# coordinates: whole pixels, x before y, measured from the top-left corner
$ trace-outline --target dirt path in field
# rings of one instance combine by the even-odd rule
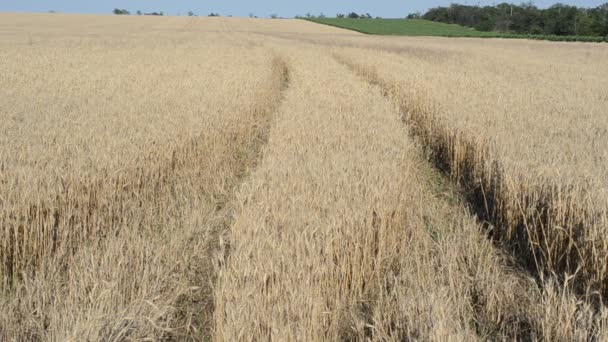
[[[380,77],[373,68],[359,64],[351,58],[336,52],[333,56],[335,60],[344,65],[353,73],[370,84],[380,89],[383,95],[398,106],[400,116],[404,124],[410,127],[409,131],[414,139],[420,141],[421,147],[430,157],[430,161],[438,171],[442,173],[446,180],[455,181],[461,190],[461,196],[467,204],[469,210],[476,215],[479,222],[483,223],[484,227],[488,233],[488,238],[493,239],[492,230],[501,224],[494,215],[497,203],[493,201],[495,197],[492,192],[498,188],[498,184],[488,190],[479,185],[479,181],[467,178],[467,171],[462,172],[466,175],[459,180],[451,179],[453,171],[450,164],[450,155],[449,142],[432,144],[428,133],[419,128],[429,125],[424,121],[433,119],[420,114],[417,108],[411,107],[402,99],[397,86],[388,82]],[[528,276],[532,275],[541,281],[543,270],[525,258],[528,254],[527,249],[531,242],[524,239],[521,246],[518,246],[511,252],[519,267],[526,272]],[[441,133],[436,133],[436,140],[441,140]],[[503,243],[498,238],[494,241],[498,244]],[[471,145],[468,149],[472,150],[476,147]],[[508,246],[502,246],[506,251]],[[497,169],[501,167],[497,163]]]
[[[292,44],[281,45],[290,66],[291,84],[275,118],[264,158],[238,194],[238,206],[230,237],[230,256],[220,270],[216,290],[214,339],[222,341],[250,339],[259,340],[400,340],[415,337],[425,340],[507,338],[531,338],[542,336],[537,293],[529,279],[509,267],[508,259],[494,248],[462,204],[456,191],[431,169],[408,136],[407,127],[400,122],[397,108],[381,89],[360,79],[323,49],[298,49]]]
[[[371,141],[375,134],[389,128],[386,122],[373,123],[372,117],[363,114],[371,112],[371,102],[359,109],[351,100],[367,95],[367,88],[326,55],[295,50],[287,46],[286,51],[292,71],[292,82],[272,128],[267,151],[261,163],[239,195],[240,206],[232,229],[230,258],[221,272],[216,294],[215,338],[219,340],[262,339],[288,340],[293,339],[315,340],[347,338],[351,332],[349,312],[361,312],[358,308],[366,306],[357,291],[365,291],[366,283],[374,282],[375,270],[373,254],[386,252],[378,239],[381,221],[391,216],[390,209],[380,205],[390,183],[383,169],[397,172],[401,148],[385,149],[386,156],[364,148],[369,143],[377,152],[389,146],[375,144]],[[376,104],[383,113],[391,109],[387,102],[381,99]],[[393,141],[399,146],[404,147],[404,142]],[[361,120],[356,120],[353,116],[363,115]],[[355,292],[345,289],[356,286]],[[364,322],[367,317],[355,318]],[[399,195],[393,190],[389,196]]]
[[[525,284],[528,302],[520,302],[516,311],[524,312],[528,315],[519,332],[512,336],[527,340],[565,338],[601,339],[605,303],[599,293],[583,288],[569,285],[569,274],[560,275],[548,272],[529,251],[533,244],[526,234],[516,238],[516,243],[503,240],[494,230],[506,230],[496,213],[497,197],[493,192],[500,188],[498,183],[486,187],[472,176],[475,165],[464,165],[465,170],[452,170],[461,166],[451,164],[452,153],[457,153],[450,149],[450,142],[459,138],[455,134],[450,137],[448,128],[440,132],[428,132],[423,129],[430,126],[427,120],[439,120],[419,113],[419,107],[409,105],[415,102],[411,99],[404,99],[399,87],[381,78],[370,65],[361,65],[347,54],[333,53],[333,58],[363,80],[376,88],[398,107],[398,113],[413,139],[419,141],[421,149],[429,158],[429,164],[437,174],[436,181],[440,184],[450,184],[449,188],[454,189],[457,201],[463,204],[460,210],[475,216],[483,230],[478,233],[493,244],[494,254],[507,256],[503,260],[503,267],[517,271],[511,275],[519,279],[535,279]],[[572,313],[534,312],[548,306],[560,306]],[[472,142],[462,153],[473,155],[475,147]],[[490,335],[504,336],[500,329],[490,328]],[[499,175],[500,164],[496,164],[495,172]],[[472,162],[475,158],[465,155],[468,159]],[[454,174],[460,175],[458,179],[454,179]],[[496,182],[502,182],[499,177]]]
[[[230,256],[231,246],[229,234],[230,228],[234,221],[234,215],[237,205],[233,196],[243,182],[257,166],[268,140],[272,120],[281,104],[285,93],[290,86],[290,70],[284,59],[277,56],[272,62],[273,84],[269,86],[274,89],[269,97],[261,99],[253,113],[257,125],[252,131],[245,146],[233,156],[239,159],[238,166],[234,188],[228,193],[228,197],[218,204],[215,213],[206,225],[210,226],[214,236],[208,241],[209,249],[196,260],[198,264],[192,265],[194,277],[189,282],[194,286],[194,290],[180,299],[177,304],[177,310],[178,322],[171,324],[177,327],[182,326],[188,329],[177,329],[170,335],[172,339],[197,341],[208,339],[212,336],[213,318],[215,308],[213,287],[216,281],[217,269],[222,268],[225,261]]]
[[[41,275],[37,278],[31,277],[17,288],[14,300],[10,297],[2,298],[1,306],[7,310],[0,315],[0,340],[105,340],[145,339],[176,340],[200,340],[210,336],[212,327],[214,271],[218,253],[223,241],[234,218],[234,193],[255,167],[267,142],[271,121],[289,85],[289,69],[282,56],[274,55],[269,64],[268,82],[261,82],[262,87],[252,90],[255,101],[247,104],[247,112],[234,114],[240,122],[233,122],[231,118],[224,118],[224,146],[199,136],[174,150],[171,158],[156,171],[161,183],[149,185],[140,179],[141,186],[135,188],[116,186],[120,191],[133,191],[133,197],[141,199],[139,206],[142,215],[151,217],[150,227],[136,227],[108,232],[104,237],[96,236],[94,241],[85,241],[72,250],[74,255],[61,256],[68,260],[48,258],[45,262],[49,273],[48,279]],[[194,195],[206,198],[190,197],[187,191],[205,181],[210,185]],[[53,310],[41,310],[36,314],[30,314],[33,306],[50,306]],[[157,197],[152,201],[143,194],[154,193]],[[153,206],[153,213],[145,212],[145,205]],[[162,182],[171,183],[171,187],[165,191]],[[29,298],[27,302],[19,298]]]

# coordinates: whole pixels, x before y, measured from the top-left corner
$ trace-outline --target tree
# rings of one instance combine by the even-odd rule
[[[188,16],[193,17],[191,16],[196,16],[196,15],[193,11],[189,11],[188,14]]]
[[[130,13],[129,11],[125,9],[120,9],[116,8],[113,10],[113,14],[118,15],[129,15]]]
[[[361,18],[360,17],[357,13],[353,12],[352,12],[348,14],[348,18],[355,19]]]
[[[271,14],[270,17],[272,19],[278,19],[278,15],[276,14]]]
[[[337,13],[336,16],[338,18],[344,18],[345,16],[345,15],[341,13]]]
[[[594,34],[601,36],[608,37],[608,3],[604,3],[606,4],[601,5],[596,8],[591,10],[589,15],[591,20],[590,28]]]
[[[515,32],[520,33],[533,33],[538,34],[542,33],[543,29],[542,30],[543,24],[541,12],[532,2],[527,2],[529,3],[524,3],[519,6],[513,6],[513,14],[511,17],[511,25],[510,29]]]
[[[421,18],[428,20],[472,27],[481,31],[491,31],[512,32],[522,34],[576,35],[608,36],[608,3],[594,8],[579,8],[558,3],[546,9],[539,9],[531,2],[526,2],[519,5],[504,2],[493,6],[473,6],[454,4],[447,7],[437,7],[429,9]],[[407,18],[412,19],[418,18],[416,13],[408,14]]]
[[[576,24],[577,8],[573,6],[570,6],[559,3],[552,6],[544,12],[544,25],[546,34],[559,35],[570,35],[575,34],[576,28]]]
[[[433,8],[427,11],[422,17],[422,19],[433,21],[446,23],[450,23],[450,20],[449,9],[445,7],[436,7],[438,8]]]
[[[141,10],[137,10],[136,14],[140,16],[142,15],[142,11]]]

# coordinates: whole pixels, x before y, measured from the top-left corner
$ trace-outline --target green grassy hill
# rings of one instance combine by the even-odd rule
[[[466,37],[482,37],[497,36],[497,34],[489,32],[483,32],[457,25],[447,24],[424,20],[412,19],[361,19],[339,18],[312,18],[311,21],[319,23],[338,27],[352,30],[367,34],[388,35],[428,36],[443,36]]]
[[[417,19],[362,19],[340,18],[309,18],[308,20],[321,24],[329,25],[368,34],[383,35],[424,36],[467,37],[492,38],[503,38],[534,39],[558,41],[569,41],[600,42],[604,41],[604,37],[572,36],[528,35],[510,34],[494,32],[484,32],[454,24],[449,24]]]

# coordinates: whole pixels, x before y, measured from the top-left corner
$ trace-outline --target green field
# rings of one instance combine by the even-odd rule
[[[449,24],[417,19],[362,19],[340,18],[309,18],[308,20],[318,23],[347,29],[367,34],[382,35],[425,36],[462,37],[495,38],[534,39],[542,40],[565,41],[601,42],[606,40],[602,37],[579,36],[526,35],[501,33],[497,32],[485,32],[453,24]]]
[[[495,33],[483,32],[457,25],[439,23],[425,20],[411,19],[362,19],[340,18],[312,18],[311,21],[332,26],[348,29],[368,34],[385,35],[429,36],[479,37],[497,36]]]

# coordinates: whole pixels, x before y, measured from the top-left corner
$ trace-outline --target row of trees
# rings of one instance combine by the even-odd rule
[[[113,11],[113,14],[118,15],[128,15],[132,14],[128,10],[115,8]],[[137,10],[136,13],[138,15],[150,15],[163,16],[165,12],[156,12],[144,13],[140,10]],[[211,12],[208,16],[211,17],[218,17],[221,15],[218,13]],[[186,14],[189,16],[197,16],[193,11],[190,11]]]
[[[336,17],[338,18],[342,18],[361,19],[370,19],[373,17],[368,13],[362,14],[358,14],[355,12],[350,12],[350,13],[346,15],[341,13],[336,14]]]
[[[608,36],[608,2],[595,8],[582,8],[558,3],[546,9],[540,9],[531,2],[518,5],[503,3],[493,6],[474,6],[453,4],[448,7],[438,7],[430,9],[424,14],[410,14],[407,18],[420,18],[444,23],[457,24],[470,27],[483,31],[495,31],[525,34],[568,35],[603,36]]]
[[[371,14],[367,13],[363,14],[359,14],[355,12],[351,12],[347,14],[341,13],[337,13],[336,16],[338,18],[364,19],[369,19],[373,18]],[[318,15],[314,15],[309,13],[307,13],[303,16],[298,15],[294,17],[297,18],[305,18],[309,19],[320,18],[326,18],[326,17],[322,12]],[[377,16],[376,19],[381,19],[381,17]]]
[[[131,14],[130,11],[129,11],[125,9],[121,9],[115,8],[112,12],[113,14],[118,15],[129,15]],[[161,11],[162,12],[156,12],[144,13],[140,10],[137,10],[136,13],[138,15],[149,15],[162,16],[165,14]]]
[[[125,9],[120,9],[116,8],[111,12],[116,15],[131,15],[131,12]],[[159,12],[143,13],[142,11],[138,10],[135,15],[155,15],[162,16],[164,15],[163,11]],[[221,15],[220,13],[212,12],[208,14],[208,17],[220,17]],[[271,14],[269,17],[273,19],[277,19],[282,18],[277,14]],[[186,14],[189,16],[198,16],[192,11],[190,11]],[[249,17],[252,18],[257,18],[259,17],[250,12]],[[314,17],[309,14],[306,16],[309,18]],[[232,17],[229,14],[228,17]]]
[[[347,14],[340,13],[336,14],[336,18],[342,18],[365,19],[371,19],[372,17],[369,13],[361,14],[355,12],[351,12]],[[321,13],[319,15],[315,15],[308,13],[303,16],[295,16],[295,18],[325,18],[325,14]],[[113,14],[118,15],[131,15],[130,11],[123,9],[116,8],[113,10]],[[139,10],[135,13],[138,15],[158,15],[163,16],[165,13],[161,12],[143,13]],[[212,17],[219,17],[221,14],[212,12],[207,16]],[[281,18],[276,14],[271,14],[269,17],[273,19]],[[188,12],[188,16],[197,16],[193,11]],[[251,18],[259,18],[252,13],[250,13],[249,16]],[[374,17],[377,19],[381,19],[381,17]]]

